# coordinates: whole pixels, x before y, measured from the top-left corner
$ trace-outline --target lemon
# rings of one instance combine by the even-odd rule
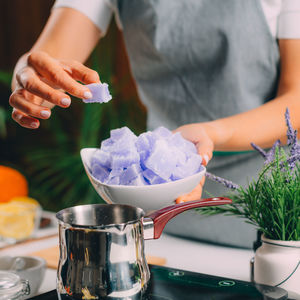
[[[22,197],[13,197],[10,202],[18,202],[22,203],[26,205],[26,204],[36,206],[40,206],[39,202],[36,200],[32,198],[28,197],[24,197],[26,196]]]
[[[13,238],[17,240],[25,239],[31,236],[35,228],[36,217],[37,215],[37,210],[39,206],[38,202],[36,200],[26,197],[20,197],[13,200],[7,203],[0,203],[0,236],[7,238]]]

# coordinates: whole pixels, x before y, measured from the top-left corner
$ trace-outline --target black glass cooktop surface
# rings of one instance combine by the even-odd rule
[[[281,300],[288,299],[286,291],[280,288],[271,287],[262,285],[255,285],[251,283],[242,281],[208,275],[186,271],[158,266],[150,266],[151,272],[151,278],[149,287],[141,300],[225,300],[260,300],[275,300],[273,299]],[[37,296],[30,299],[39,300],[54,300],[58,299],[55,289],[45,294]],[[68,296],[66,299],[72,300],[72,298]]]

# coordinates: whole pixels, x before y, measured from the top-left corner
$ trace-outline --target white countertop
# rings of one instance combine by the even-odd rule
[[[146,255],[164,257],[167,261],[166,266],[180,269],[202,273],[224,277],[248,281],[250,280],[250,260],[254,255],[253,251],[249,250],[218,246],[198,242],[173,236],[167,234],[163,234],[160,239],[146,241],[145,248]],[[9,255],[11,256],[24,255],[54,246],[58,244],[58,236],[35,241],[29,243],[21,244],[5,249],[0,250],[0,255]],[[56,288],[56,271],[52,269],[47,269],[45,277],[39,290],[39,295]]]

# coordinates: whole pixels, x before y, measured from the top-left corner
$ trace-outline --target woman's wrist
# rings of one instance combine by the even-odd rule
[[[223,150],[230,150],[230,146],[229,141],[233,134],[231,129],[226,127],[222,119],[217,120],[203,123],[199,123],[205,128],[205,130],[213,142],[214,146],[214,150],[220,151]]]

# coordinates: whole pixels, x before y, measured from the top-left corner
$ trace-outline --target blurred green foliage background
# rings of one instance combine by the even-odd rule
[[[86,64],[100,73],[101,81],[109,84],[113,100],[105,104],[84,104],[80,99],[73,99],[71,107],[65,110],[59,107],[54,108],[50,120],[42,121],[40,129],[36,130],[24,129],[11,119],[11,108],[8,103],[13,65],[0,67],[0,164],[13,167],[25,175],[28,180],[30,196],[37,199],[46,210],[57,211],[62,208],[78,204],[93,203],[98,203],[103,201],[94,190],[85,173],[79,154],[81,148],[90,147],[99,147],[102,140],[108,138],[111,129],[127,126],[137,134],[145,131],[146,112],[138,99],[129,69],[121,35],[113,23],[107,35],[93,52]],[[40,22],[38,29],[34,27],[37,32],[41,30],[45,19]],[[11,4],[22,5],[21,1],[13,0]],[[5,61],[5,54],[1,53],[0,61]],[[24,22],[30,22],[30,16],[23,18]],[[28,1],[28,5],[34,5],[36,1]],[[15,54],[14,62],[19,58]],[[39,5],[39,10],[46,9]],[[24,49],[23,53],[30,49]],[[0,38],[4,36],[0,34]]]

